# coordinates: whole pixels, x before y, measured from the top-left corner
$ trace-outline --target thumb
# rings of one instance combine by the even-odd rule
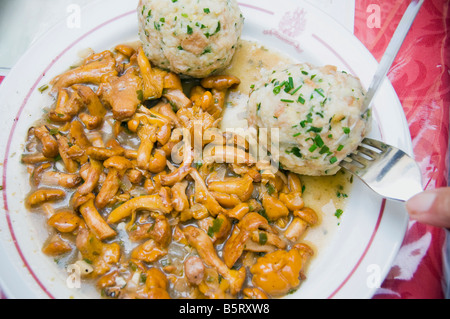
[[[406,202],[406,208],[411,218],[425,224],[439,227],[450,228],[450,187],[445,187],[426,191],[425,191],[414,196]]]

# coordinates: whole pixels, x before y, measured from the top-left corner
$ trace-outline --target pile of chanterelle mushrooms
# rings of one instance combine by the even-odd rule
[[[151,66],[141,47],[119,45],[113,49],[90,55],[83,62],[53,79],[50,92],[56,100],[44,117],[29,132],[22,160],[29,168],[32,189],[26,200],[27,207],[46,216],[50,236],[43,246],[43,252],[69,264],[79,266],[86,281],[96,285],[103,296],[111,298],[266,298],[282,296],[296,289],[304,277],[304,268],[314,251],[300,240],[307,228],[319,222],[316,213],[304,204],[299,176],[290,172],[264,170],[264,163],[252,162],[245,143],[239,143],[240,137],[221,133],[212,140],[203,140],[201,147],[216,145],[216,149],[198,163],[195,159],[192,136],[218,127],[228,90],[241,82],[237,77],[216,75],[191,83],[188,94],[178,75]],[[182,161],[173,160],[173,154],[179,154]],[[225,163],[224,157],[234,159]]]

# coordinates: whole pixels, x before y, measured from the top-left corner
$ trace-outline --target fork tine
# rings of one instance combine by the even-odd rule
[[[362,141],[356,150],[348,155],[345,160],[341,161],[340,166],[354,174],[358,175],[359,174],[370,166],[372,162],[376,161],[388,148],[387,145],[379,141],[365,137]]]
[[[359,145],[361,146],[358,146],[357,150],[361,153],[365,155],[371,159],[372,160],[374,160],[379,157],[380,153],[378,153],[368,148],[363,146],[364,145]]]
[[[356,153],[351,153],[348,157],[362,165],[362,167],[367,167],[367,166],[371,164],[369,164],[369,160],[360,155]]]
[[[361,164],[344,160],[342,160],[339,165],[340,166],[345,169],[354,174],[357,175],[359,170],[363,169],[363,167],[359,165],[361,165]]]
[[[365,144],[379,150],[380,151],[385,151],[388,147],[388,146],[380,141],[369,138],[368,139],[367,137],[362,140],[361,144]]]

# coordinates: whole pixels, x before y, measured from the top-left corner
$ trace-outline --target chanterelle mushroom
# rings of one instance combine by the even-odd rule
[[[110,76],[99,86],[99,90],[102,102],[103,101],[112,107],[114,119],[121,121],[131,118],[135,113],[139,104],[141,103],[141,97],[139,94],[143,88],[143,79],[138,75],[134,69],[129,69],[126,73],[120,76]]]
[[[79,210],[83,217],[90,230],[101,240],[107,239],[115,236],[116,232],[107,224],[96,208],[94,204],[93,194],[85,196],[85,199],[78,199],[85,202],[79,206]]]
[[[81,120],[86,126],[90,130],[94,129],[98,127],[102,124],[105,114],[106,116],[107,111],[101,102],[98,96],[93,91],[89,86],[85,85],[77,85],[74,86],[87,109],[89,113],[80,113],[79,116]]]
[[[103,165],[104,167],[109,169],[107,176],[95,200],[95,203],[98,208],[102,208],[106,207],[118,191],[120,187],[121,178],[122,178],[126,170],[132,168],[132,164],[129,160],[124,157],[118,156],[113,156],[104,162]]]
[[[289,172],[287,178],[289,192],[282,192],[279,194],[279,198],[285,205],[288,209],[292,211],[299,210],[303,208],[304,204],[302,197],[302,186],[299,178],[297,174]]]
[[[211,90],[213,98],[213,105],[209,108],[209,112],[215,117],[213,118],[219,118],[222,112],[225,101],[226,94],[228,89],[232,87],[240,84],[240,79],[234,76],[220,75],[214,75],[203,79],[201,82],[202,87],[206,88]]]
[[[35,191],[29,195],[27,199],[27,203],[30,207],[34,207],[42,204],[49,201],[55,201],[63,199],[66,195],[65,191],[58,189],[54,189],[44,188]]]
[[[84,83],[100,84],[103,78],[110,75],[116,75],[117,73],[115,66],[116,62],[111,52],[107,50],[100,53],[94,54],[87,58],[82,65],[76,68],[72,69],[53,79],[51,83],[53,85],[52,92],[58,92],[59,89],[68,87],[75,84]]]
[[[195,183],[195,201],[204,205],[213,216],[216,216],[221,213],[225,213],[225,210],[210,193],[204,181],[196,169],[192,168],[190,170],[190,176],[194,179]]]
[[[146,56],[141,46],[137,53],[137,61],[143,81],[143,100],[152,99],[157,99],[161,97],[163,91],[164,79],[166,72],[160,69],[156,68],[152,68],[150,63]]]
[[[167,214],[171,212],[172,208],[171,204],[165,201],[158,193],[154,195],[149,195],[137,197],[130,200],[113,210],[110,214],[107,220],[108,223],[115,223],[129,216],[134,212],[140,210],[154,211],[163,214]]]
[[[246,214],[238,224],[235,224],[232,233],[226,243],[223,249],[223,257],[226,264],[230,269],[239,258],[242,254],[245,249],[249,239],[251,239],[252,233],[255,231],[260,230],[264,231],[268,233],[274,233],[274,231],[265,218],[259,214],[254,212],[249,212],[251,213]],[[260,241],[258,240],[257,244],[260,244]],[[266,236],[266,242],[268,237]]]
[[[59,152],[58,148],[58,144],[55,138],[52,137],[49,131],[46,126],[35,127],[34,132],[35,136],[41,141],[42,145],[42,152],[44,156],[49,158],[53,158],[57,156]]]
[[[116,242],[110,244],[104,243],[98,239],[95,235],[88,230],[89,229],[83,228],[78,234],[76,240],[76,245],[81,254],[84,259],[89,261],[92,265],[94,267],[93,276],[97,276],[102,275],[109,271],[113,266],[113,265],[119,261],[121,254],[121,250],[120,245]]]
[[[259,258],[255,264],[249,269],[253,276],[252,281],[254,284],[268,294],[274,297],[288,293],[289,291],[298,287],[300,283],[301,272],[308,260],[313,254],[313,250],[308,246],[304,244],[297,244],[290,251],[282,250],[278,250]]]
[[[294,217],[289,225],[285,231],[285,237],[289,239],[290,241],[295,242],[301,237],[309,226],[315,225],[318,221],[318,217],[315,211],[309,207],[305,207],[299,210],[293,212]]]
[[[167,254],[168,252],[167,248],[163,247],[153,239],[149,239],[142,244],[134,248],[131,254],[131,258],[139,260],[146,262],[153,262],[159,259]]]
[[[241,267],[239,270],[229,269],[227,266],[217,255],[210,237],[202,230],[193,226],[187,226],[183,231],[190,245],[196,249],[200,257],[206,265],[216,268],[220,275],[221,275],[230,283],[230,293],[234,295],[239,292],[244,282],[246,275],[245,267]]]
[[[211,191],[237,195],[241,201],[245,202],[251,197],[253,190],[253,180],[250,176],[246,175],[243,177],[230,177],[226,178],[222,181],[217,181],[213,182],[208,185],[208,189]]]

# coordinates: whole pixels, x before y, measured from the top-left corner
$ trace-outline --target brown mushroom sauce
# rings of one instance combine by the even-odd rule
[[[29,130],[22,161],[29,167],[31,191],[26,200],[26,208],[45,217],[49,235],[41,250],[64,267],[73,264],[83,267],[83,283],[94,285],[103,298],[269,298],[280,297],[298,289],[302,280],[306,279],[306,268],[315,253],[314,245],[304,240],[309,228],[317,227],[322,218],[314,197],[304,198],[303,177],[281,170],[276,174],[267,174],[255,164],[195,163],[190,150],[184,150],[184,161],[178,164],[171,161],[171,153],[182,137],[174,133],[176,128],[184,128],[193,133],[195,120],[202,120],[202,130],[219,127],[228,90],[239,91],[239,85],[245,85],[243,92],[248,91],[250,71],[242,67],[243,50],[251,50],[245,42],[236,55],[234,64],[240,66],[242,79],[232,75],[213,76],[196,82],[182,80],[175,74],[153,67],[139,46],[121,44],[113,49],[90,55],[78,66],[53,79],[50,90],[55,101],[48,113]],[[256,61],[266,50],[253,51],[246,68],[255,68]],[[329,185],[343,185],[346,178],[342,177]],[[261,57],[257,66],[263,65],[266,61]]]

